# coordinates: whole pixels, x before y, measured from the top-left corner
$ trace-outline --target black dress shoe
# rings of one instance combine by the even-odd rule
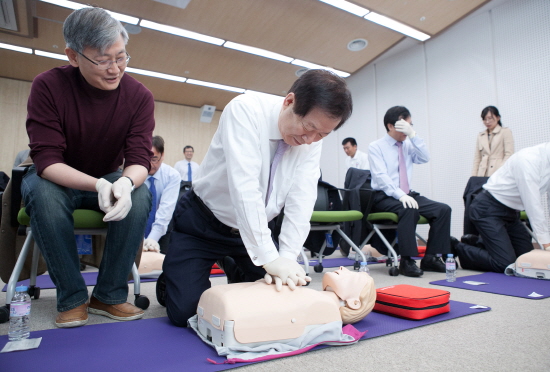
[[[451,252],[455,258],[456,256],[457,258],[458,254],[457,245],[460,243],[455,237],[451,236],[450,238]]]
[[[471,234],[467,234],[461,237],[461,242],[468,245],[475,246],[477,247],[478,245],[479,238],[477,235]]]
[[[446,271],[445,263],[442,261],[441,257],[439,257],[432,255],[425,255],[421,262],[420,268],[425,271],[428,271],[445,273]]]
[[[163,272],[162,274],[160,274],[157,280],[156,287],[156,294],[157,300],[159,304],[165,307],[166,295],[166,284],[164,274]]]
[[[404,255],[401,259],[399,267],[399,273],[405,276],[414,277],[419,277],[423,275],[423,271],[417,267],[415,260],[409,257],[404,257]]]

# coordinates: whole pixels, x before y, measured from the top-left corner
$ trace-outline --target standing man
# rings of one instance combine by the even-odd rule
[[[508,265],[516,261],[517,257],[532,250],[533,246],[531,237],[519,217],[519,211],[525,210],[535,234],[538,240],[546,250],[550,250],[550,235],[543,205],[544,193],[550,193],[550,142],[524,149],[512,155],[489,179],[483,187],[483,191],[476,196],[471,205],[469,211],[470,218],[477,229],[483,242],[483,248],[463,243],[458,243],[456,248],[461,266],[466,269],[498,272],[503,273]]]
[[[397,230],[399,249],[401,256],[399,272],[406,276],[417,277],[423,275],[423,271],[445,272],[445,263],[435,254],[446,254],[450,252],[450,229],[451,209],[448,205],[433,201],[421,195],[410,188],[413,164],[422,164],[429,161],[429,152],[424,142],[413,129],[412,119],[409,110],[402,106],[394,106],[387,111],[384,118],[384,123],[387,133],[384,137],[370,144],[369,149],[369,160],[372,179],[372,187],[375,192],[373,202],[373,208],[375,212],[391,212],[397,214],[399,218]],[[418,255],[415,231],[420,214],[429,220],[430,228],[426,252],[419,269],[412,257]]]
[[[186,181],[192,182],[197,176],[199,168],[199,164],[191,160],[194,154],[194,148],[189,145],[184,147],[183,151],[185,159],[177,162],[174,167],[178,171],[181,176],[181,180]]]
[[[164,141],[162,137],[158,136],[154,136],[152,140],[152,148],[153,156],[150,161],[150,167],[149,176],[145,182],[151,192],[152,198],[152,207],[148,218],[144,236],[145,240],[143,246],[143,251],[154,251],[166,254],[166,247],[169,241],[168,226],[172,218],[175,207],[178,197],[180,185],[180,175],[176,170],[168,165],[163,163],[164,157]],[[160,246],[161,237],[165,243]]]
[[[70,65],[52,69],[37,76],[33,82],[28,102],[27,130],[30,142],[31,156],[34,162],[23,179],[22,192],[34,237],[47,263],[49,273],[57,289],[57,309],[59,313],[55,322],[58,327],[73,327],[87,324],[88,312],[105,316],[118,320],[140,319],[145,312],[126,301],[128,296],[128,277],[141,242],[151,204],[151,196],[146,187],[141,187],[150,168],[152,132],[154,128],[154,103],[152,94],[141,83],[123,73],[130,58],[125,47],[129,37],[125,28],[105,10],[91,6],[73,11],[62,25]],[[72,213],[76,209],[89,209],[105,212],[104,221],[108,223],[108,232],[96,285],[89,300],[87,287],[79,271],[79,259],[75,239]],[[124,169],[120,172],[119,167],[124,161]]]
[[[351,137],[343,139],[342,144],[343,148],[347,156],[346,159],[346,166],[348,169],[352,167],[355,168],[367,170],[369,169],[368,155],[365,153],[357,149],[357,143],[355,139]]]
[[[310,230],[310,219],[316,197],[322,139],[341,126],[351,116],[352,106],[351,95],[344,80],[332,73],[324,70],[309,70],[294,83],[285,98],[252,93],[238,96],[225,107],[217,130],[201,167],[201,177],[194,184],[193,189],[183,196],[176,206],[174,230],[171,237],[170,247],[163,266],[164,272],[157,284],[157,295],[160,303],[166,302],[168,317],[177,326],[186,326],[188,319],[196,313],[198,301],[202,293],[211,286],[209,278],[212,265],[227,256],[231,257],[242,271],[245,281],[255,281],[265,276],[268,285],[274,281],[279,291],[284,284],[293,289],[310,281],[296,259]],[[284,217],[279,238],[279,250],[275,247],[268,224],[285,207]]]

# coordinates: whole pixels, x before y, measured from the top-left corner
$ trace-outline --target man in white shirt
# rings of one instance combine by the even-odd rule
[[[154,136],[152,140],[152,148],[153,156],[150,161],[151,165],[150,171],[145,183],[152,195],[152,208],[149,215],[144,235],[145,238],[143,246],[143,251],[153,251],[165,253],[169,235],[167,235],[168,226],[172,218],[177,201],[180,187],[180,177],[177,171],[168,165],[163,163],[164,157],[164,141],[162,137],[158,136]],[[160,246],[161,237],[167,243]]]
[[[199,164],[191,160],[194,154],[194,148],[189,145],[184,147],[183,151],[185,159],[177,162],[174,167],[176,171],[178,171],[181,176],[181,180],[191,182],[198,176]]]
[[[546,250],[550,250],[550,234],[543,207],[543,195],[550,192],[550,142],[524,149],[514,154],[492,175],[484,186],[484,190],[473,200],[469,210],[469,217],[479,232],[483,244],[483,248],[462,243],[458,243],[456,247],[461,266],[466,269],[498,272],[502,273],[508,265],[516,261],[517,257],[533,249],[531,237],[519,218],[519,211],[525,210],[529,219],[531,226],[538,240]]]
[[[355,168],[367,170],[369,169],[368,155],[365,153],[357,149],[357,143],[355,139],[351,137],[347,137],[342,141],[342,145],[345,152],[347,156],[346,159],[346,166],[348,169],[352,167]]]
[[[340,127],[351,116],[352,104],[351,95],[344,80],[332,73],[324,70],[309,70],[296,80],[286,97],[281,97],[252,93],[238,96],[225,107],[209,149],[201,165],[200,178],[194,182],[193,189],[184,195],[177,204],[170,247],[163,266],[164,273],[157,284],[157,296],[160,304],[165,301],[169,319],[178,326],[186,326],[188,319],[195,314],[200,296],[210,285],[209,274],[213,264],[227,256],[231,257],[242,271],[245,281],[255,281],[264,277],[268,283],[275,282],[277,291],[285,284],[293,289],[310,281],[296,259],[310,230],[310,218],[316,198],[316,190],[320,172],[321,139]],[[275,245],[267,223],[279,214],[283,207],[285,216],[279,237],[279,251]]]
[[[429,161],[430,155],[426,145],[413,129],[412,119],[409,110],[402,106],[396,106],[389,109],[384,116],[384,123],[387,133],[384,137],[370,144],[369,149],[369,160],[372,179],[371,185],[373,190],[378,190],[374,193],[373,202],[373,211],[378,212],[391,212],[397,214],[399,218],[397,229],[398,242],[401,258],[399,271],[403,276],[417,277],[423,275],[423,271],[445,272],[445,264],[436,255],[450,253],[451,244],[450,233],[451,208],[445,204],[433,201],[421,195],[410,188],[413,164],[422,164]],[[422,260],[420,270],[416,265],[415,261],[411,258],[418,255],[417,243],[415,233],[417,223],[420,215],[428,219],[430,227],[425,256]]]

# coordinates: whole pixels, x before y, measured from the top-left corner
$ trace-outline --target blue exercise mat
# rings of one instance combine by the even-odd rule
[[[510,276],[499,273],[488,272],[481,274],[473,275],[461,277],[457,277],[455,282],[449,282],[442,280],[430,282],[430,284],[471,290],[530,299],[542,299],[550,297],[550,280],[543,280]]]
[[[31,332],[31,338],[43,337],[39,348],[35,349],[0,354],[0,368],[3,372],[68,371],[96,372],[101,371],[198,371],[205,372],[226,370],[252,363],[222,364],[218,365],[207,362],[208,358],[221,364],[226,359],[218,356],[214,349],[202,342],[192,329],[174,327],[167,318],[155,318],[134,321],[99,324],[73,328],[44,330]],[[367,339],[376,337],[490,310],[490,308],[472,308],[473,304],[451,301],[451,312],[422,320],[408,320],[372,312],[364,319],[353,326],[360,331],[368,331],[362,339]],[[0,336],[0,350],[8,341],[8,335]],[[317,346],[314,350],[331,346]]]

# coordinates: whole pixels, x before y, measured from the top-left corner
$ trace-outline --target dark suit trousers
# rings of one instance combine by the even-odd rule
[[[397,229],[399,252],[402,256],[418,256],[417,243],[415,233],[418,220],[420,215],[424,216],[429,222],[430,227],[426,250],[426,254],[440,254],[444,255],[450,252],[450,231],[451,209],[448,205],[430,200],[413,191],[408,194],[418,202],[419,209],[409,208],[404,208],[402,203],[398,200],[392,197],[388,196],[382,191],[375,191],[373,212],[391,212],[397,214],[399,218]]]
[[[484,248],[475,247],[460,242],[457,247],[461,267],[467,269],[503,273],[506,267],[515,261],[517,257],[532,250],[533,248],[531,237],[519,218],[519,212],[504,205],[497,200],[487,191],[482,191],[473,201],[470,207],[469,217],[477,229],[484,244]]]
[[[187,326],[187,320],[195,314],[200,297],[204,291],[211,287],[210,279],[210,272],[213,264],[227,256],[231,256],[244,273],[244,281],[255,281],[264,277],[266,271],[260,266],[255,266],[249,256],[242,240],[238,234],[231,233],[231,228],[218,221],[211,212],[207,213],[194,193],[190,190],[178,202],[174,216],[174,230],[171,235],[170,245],[163,266],[163,270],[166,282],[166,304],[168,317],[175,325],[183,327]]]

